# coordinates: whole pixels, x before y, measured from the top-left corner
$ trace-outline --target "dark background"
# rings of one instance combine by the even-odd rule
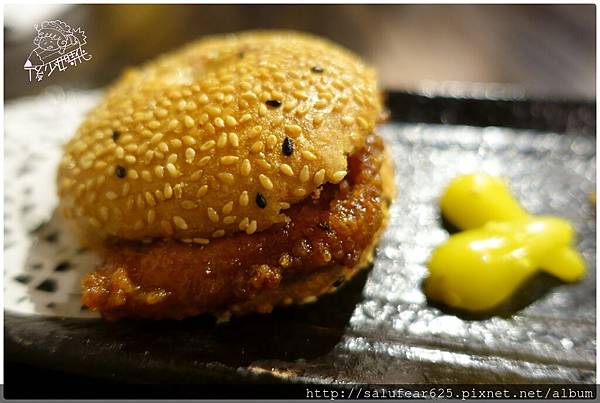
[[[117,76],[125,66],[138,64],[160,53],[207,34],[262,28],[281,28],[307,31],[328,37],[360,54],[379,69],[381,85],[388,89],[419,90],[431,82],[476,82],[509,84],[531,96],[576,99],[595,99],[595,5],[75,5],[57,11],[41,19],[17,24],[7,18],[5,28],[5,99],[38,93],[51,84],[70,88],[93,88],[106,85]],[[27,73],[22,67],[33,46],[34,25],[46,18],[58,18],[73,26],[85,29],[88,39],[86,48],[93,56],[93,60],[35,83],[29,83]],[[21,14],[39,12],[41,7],[16,5]],[[7,15],[15,15],[13,9]]]

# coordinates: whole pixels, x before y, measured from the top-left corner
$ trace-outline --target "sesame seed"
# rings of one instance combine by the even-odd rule
[[[247,225],[246,232],[249,236],[250,235],[256,232],[257,226],[257,222],[256,220],[252,220],[248,226]]]
[[[225,172],[217,174],[217,177],[224,183],[231,184],[234,182],[234,178],[233,174]]]
[[[173,163],[168,163],[167,165],[166,163],[166,168],[169,174],[173,177],[176,177],[180,174]]]
[[[201,178],[203,171],[204,170],[197,170],[190,176],[190,180],[193,181],[197,181]]]
[[[256,153],[260,152],[264,150],[264,145],[262,141],[258,141],[253,144],[252,143],[251,150],[252,152]]]
[[[228,136],[226,132],[224,132],[220,134],[217,140],[217,146],[218,148],[222,148],[226,146],[227,144],[227,142]]]
[[[293,92],[294,97],[299,99],[304,100],[308,99],[308,95],[303,91],[298,91],[300,90]]]
[[[290,137],[285,137],[282,144],[282,153],[287,156],[291,156],[293,152],[294,148],[293,141]]]
[[[115,192],[111,191],[107,191],[105,194],[106,198],[110,200],[115,200],[118,196]]]
[[[259,176],[259,180],[261,184],[264,188],[268,190],[272,190],[273,188],[273,184],[269,177],[263,174],[260,174]]]
[[[169,130],[173,130],[178,127],[180,122],[176,119],[171,119],[167,127]]]
[[[248,205],[249,203],[248,191],[243,191],[240,195],[239,200],[239,204],[244,207]]]
[[[175,164],[177,160],[178,157],[177,154],[172,154],[168,157],[167,162],[168,163]]]
[[[190,147],[188,147],[185,152],[186,162],[186,163],[191,164],[193,161],[195,157],[196,153],[194,149]]]
[[[370,128],[369,127],[369,125],[367,121],[362,117],[358,117],[356,120],[361,127],[361,128],[366,129]]]
[[[303,150],[301,153],[303,157],[304,158],[310,161],[313,161],[317,159],[317,156],[313,153],[312,152],[307,150]]]
[[[188,228],[187,222],[181,217],[179,216],[174,216],[173,219],[173,223],[179,228],[183,230],[187,230]]]
[[[164,176],[164,170],[163,166],[160,165],[156,165],[158,166],[155,166],[154,171],[155,175],[159,178],[163,178]]]
[[[201,151],[206,151],[213,148],[216,144],[217,143],[213,140],[208,140],[210,141],[206,141],[200,148]]]
[[[158,148],[161,152],[165,153],[169,151],[169,148],[165,141],[158,143]]]
[[[240,123],[244,123],[251,120],[252,119],[252,115],[248,113],[244,114],[243,114],[240,119]]]
[[[254,126],[251,130],[248,137],[253,138],[261,134],[262,130],[262,126]]]
[[[321,99],[317,101],[316,101],[313,106],[318,109],[322,109],[326,107],[327,106],[327,102],[325,100]]]
[[[262,168],[266,170],[271,169],[271,164],[270,164],[264,159],[259,159],[258,161],[257,159],[257,164]]]
[[[337,184],[337,183],[341,182],[344,177],[346,176],[347,172],[345,171],[337,171],[331,175],[331,178],[332,182]]]
[[[207,210],[207,213],[209,218],[211,222],[215,223],[219,222],[219,216],[217,212],[213,208],[209,207]]]
[[[115,169],[115,173],[117,177],[122,178],[123,178],[127,175],[127,171],[126,170],[123,166],[117,165]]]
[[[213,157],[209,156],[204,156],[206,157],[201,158],[198,163],[199,166],[203,166],[207,164],[210,160]]]
[[[134,169],[130,169],[128,173],[128,177],[131,179],[137,179],[139,177],[137,171]]]
[[[195,122],[193,118],[188,115],[187,114],[184,118],[184,123],[187,128],[192,128],[195,124]]]
[[[252,92],[249,91],[242,94],[242,98],[245,100],[253,103],[257,101],[258,100],[256,96],[256,95]]]
[[[228,126],[236,126],[237,124],[237,120],[232,116],[226,116],[224,120],[225,120],[225,124]]]
[[[227,216],[223,218],[223,223],[227,225],[234,223],[237,217],[235,216]]]
[[[160,123],[159,121],[154,120],[147,123],[147,127],[151,129],[155,129],[159,128],[161,124]]]
[[[325,171],[326,170],[322,169],[318,171],[317,171],[314,176],[314,182],[317,186],[321,185],[324,181],[325,175]]]
[[[187,210],[191,210],[197,208],[197,205],[193,202],[189,200],[184,200],[181,204],[182,208],[186,209]]]
[[[148,224],[152,224],[155,220],[156,216],[156,213],[154,209],[149,209],[147,215],[147,220]]]
[[[150,172],[146,170],[142,170],[141,174],[142,178],[143,179],[148,182],[151,182],[153,178]]]
[[[286,132],[292,135],[297,136],[302,133],[302,128],[298,125],[286,125],[285,128]]]
[[[261,193],[257,193],[256,196],[255,200],[258,207],[262,209],[266,207],[267,203],[266,199],[265,198]]]
[[[261,104],[258,111],[260,116],[265,116],[267,113],[267,107],[263,104]]]
[[[212,116],[217,116],[221,114],[222,112],[221,108],[217,106],[212,105],[208,105],[210,106],[206,107],[207,112]]]
[[[124,148],[119,146],[115,149],[115,153],[117,157],[117,158],[121,159],[125,157],[125,152]]]
[[[291,207],[291,205],[289,203],[285,202],[280,202],[279,205],[281,209],[287,209]]]
[[[250,218],[246,217],[245,218],[241,220],[238,227],[240,230],[244,230],[248,227],[249,223],[249,219]]]
[[[277,108],[281,106],[281,102],[280,102],[276,100],[268,100],[264,103],[269,107],[273,108]]]
[[[199,198],[203,196],[207,193],[208,189],[208,185],[203,185],[198,189],[196,193],[196,197]]]
[[[182,138],[184,144],[189,146],[194,145],[196,144],[196,140],[192,137],[188,135],[184,136]]]
[[[274,135],[272,134],[268,136],[266,140],[266,144],[268,149],[272,149],[275,145],[277,142],[277,137]]]
[[[164,136],[163,133],[157,133],[155,134],[154,134],[150,140],[150,141],[152,144],[156,144],[160,142]]]
[[[293,195],[297,197],[301,197],[306,195],[306,190],[302,188],[297,188],[292,191]]]
[[[294,175],[293,169],[287,164],[281,164],[279,168],[281,172],[285,175],[290,176],[290,177]]]
[[[221,229],[213,232],[212,237],[215,238],[219,238],[224,236],[225,235],[225,231]]]
[[[223,119],[220,117],[218,117],[214,119],[214,125],[217,127],[221,128],[225,127],[225,123]]]
[[[237,134],[236,133],[230,132],[228,136],[229,142],[232,146],[232,147],[237,148],[239,145],[239,138]]]
[[[309,169],[307,165],[304,165],[300,172],[299,176],[299,180],[304,183],[308,181],[310,177],[310,174]]]
[[[193,238],[192,241],[197,244],[206,245],[210,243],[210,240],[205,238]]]
[[[156,202],[154,198],[150,192],[145,192],[145,194],[144,194],[146,202],[151,206],[156,206]]]
[[[311,71],[314,73],[320,74],[324,72],[324,69],[318,65],[316,65],[311,68]]]
[[[342,117],[341,121],[344,125],[348,126],[352,124],[354,122],[354,118],[353,118],[349,116],[346,116]]]
[[[147,164],[149,164],[152,160],[154,157],[154,151],[150,150],[149,150],[145,152],[144,158],[144,162]]]
[[[239,157],[230,155],[228,156],[224,156],[220,158],[220,160],[221,164],[226,165],[231,165],[235,163],[239,160]]]
[[[318,127],[322,124],[323,120],[324,119],[322,114],[317,115],[313,116],[313,125],[314,127]]]
[[[163,192],[165,199],[170,199],[173,195],[173,190],[170,184],[168,183],[166,183],[164,187],[164,188]]]
[[[222,209],[222,211],[224,214],[228,214],[231,213],[233,206],[233,201],[230,201],[224,205]]]

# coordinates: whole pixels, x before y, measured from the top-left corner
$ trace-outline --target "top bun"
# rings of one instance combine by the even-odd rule
[[[347,155],[362,147],[368,134],[373,130],[381,109],[374,71],[349,52],[325,40],[303,34],[273,31],[216,36],[200,40],[135,69],[128,70],[108,91],[101,103],[91,111],[65,148],[58,172],[58,186],[62,210],[84,233],[130,239],[167,238],[192,239],[200,243],[242,230],[250,234],[285,220],[285,209],[305,198],[325,182],[339,183],[347,172]]]

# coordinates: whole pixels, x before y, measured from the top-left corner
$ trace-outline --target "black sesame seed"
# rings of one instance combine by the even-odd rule
[[[240,59],[243,59],[245,55],[245,52],[244,51],[240,51],[238,55]]]
[[[117,141],[121,135],[122,134],[118,131],[113,131],[112,136],[113,141]]]
[[[288,137],[285,137],[282,144],[282,150],[283,154],[287,156],[291,156],[293,152],[294,148],[292,139]]]
[[[281,102],[280,102],[276,100],[268,100],[264,103],[266,103],[266,105],[272,108],[277,108],[281,106]]]
[[[125,168],[123,166],[117,165],[115,169],[115,173],[117,177],[122,178],[124,178],[125,177],[127,173]]]
[[[315,73],[319,74],[324,72],[324,70],[321,66],[315,65],[317,66],[313,66],[311,69],[312,72]]]
[[[267,204],[267,202],[263,195],[261,193],[257,193],[256,196],[256,204],[261,208],[265,208]]]

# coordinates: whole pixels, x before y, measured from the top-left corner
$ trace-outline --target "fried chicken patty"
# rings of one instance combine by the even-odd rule
[[[384,160],[384,147],[381,138],[373,134],[368,137],[364,148],[348,157],[348,175],[339,185],[326,184],[315,194],[285,211],[290,220],[253,235],[242,233],[215,240],[207,245],[188,244],[173,240],[156,241],[150,243],[115,241],[102,251],[105,262],[100,269],[87,275],[82,279],[83,303],[91,309],[99,311],[107,318],[138,317],[159,319],[170,318],[178,319],[207,312],[218,313],[231,308],[235,313],[251,311],[269,312],[275,305],[289,302],[291,290],[301,288],[301,295],[308,292],[321,293],[341,276],[348,276],[348,269],[356,266],[366,249],[372,246],[385,217],[386,208],[389,203],[384,194],[381,171]]]

